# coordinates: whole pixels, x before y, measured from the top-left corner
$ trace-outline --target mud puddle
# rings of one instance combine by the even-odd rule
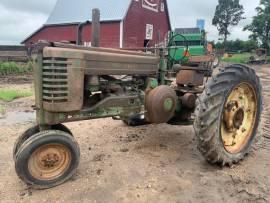
[[[0,118],[0,125],[6,125],[19,124],[30,123],[34,121],[35,119],[35,112],[22,112],[16,111],[18,112],[8,112]]]

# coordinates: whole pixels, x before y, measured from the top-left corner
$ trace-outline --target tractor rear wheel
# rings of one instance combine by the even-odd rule
[[[259,79],[256,75],[254,70],[242,65],[232,65],[224,69],[223,69],[206,84],[205,90],[198,100],[198,104],[195,115],[196,115],[194,127],[198,143],[198,147],[200,151],[208,162],[224,165],[230,165],[238,163],[250,150],[257,131],[262,109],[262,101],[261,88]]]
[[[27,184],[36,189],[45,189],[49,188],[54,187],[63,183],[69,179],[75,172],[78,166],[79,162],[80,152],[79,147],[73,136],[65,132],[56,130],[50,130],[48,131],[44,131],[36,134],[27,139],[21,146],[16,154],[15,167],[18,176]]]

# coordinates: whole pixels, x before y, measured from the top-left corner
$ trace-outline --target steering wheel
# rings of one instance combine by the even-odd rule
[[[189,48],[188,42],[186,37],[184,35],[180,34],[174,34],[170,39],[168,43],[169,51],[169,54],[170,52],[170,50],[173,49],[174,49],[174,51],[173,58],[170,53],[169,56],[169,57],[171,61],[178,63],[178,62],[183,60],[186,56],[184,54],[179,60],[175,60],[175,58],[178,48],[176,46],[175,42],[175,38],[179,36],[183,38],[184,40],[184,47],[186,48],[185,50],[186,52]],[[173,46],[174,46],[176,47],[173,48],[169,48]]]

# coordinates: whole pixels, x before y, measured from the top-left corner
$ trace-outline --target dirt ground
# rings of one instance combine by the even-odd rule
[[[111,119],[104,119],[73,123],[67,125],[74,134],[80,145],[81,151],[81,161],[76,175],[69,181],[59,187],[41,191],[33,190],[20,181],[15,172],[12,156],[13,143],[19,135],[33,124],[33,119],[17,122],[5,122],[0,118],[0,202],[91,202],[95,203],[120,202],[207,202],[257,202],[270,202],[270,110],[270,65],[262,67],[254,67],[261,78],[264,90],[264,112],[257,140],[250,155],[241,163],[231,168],[223,168],[208,165],[197,150],[192,126],[171,126],[166,124],[145,126],[135,128],[126,126],[120,121],[115,121]],[[33,97],[21,99],[8,103],[2,103],[7,109],[7,114],[23,112],[32,114],[30,106],[34,103]],[[7,82],[17,89],[29,89],[33,86],[25,79],[14,85],[14,80],[6,80],[5,84],[1,78],[0,87],[7,86]]]

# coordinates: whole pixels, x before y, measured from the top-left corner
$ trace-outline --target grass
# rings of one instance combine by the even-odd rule
[[[23,91],[8,89],[0,89],[0,100],[2,100],[8,102],[15,100],[13,99],[17,99],[19,98],[32,96],[32,93],[27,91]]]
[[[32,72],[33,68],[33,66],[31,62],[29,62],[25,64],[20,64],[13,62],[0,62],[0,76],[4,76],[12,74],[22,74]]]
[[[241,63],[245,64],[248,63],[249,60],[252,55],[251,53],[243,53],[241,54],[233,54],[232,57],[224,58],[222,60],[223,62],[234,63]]]
[[[5,113],[5,108],[4,107],[0,105],[0,118],[2,114],[3,116]]]

